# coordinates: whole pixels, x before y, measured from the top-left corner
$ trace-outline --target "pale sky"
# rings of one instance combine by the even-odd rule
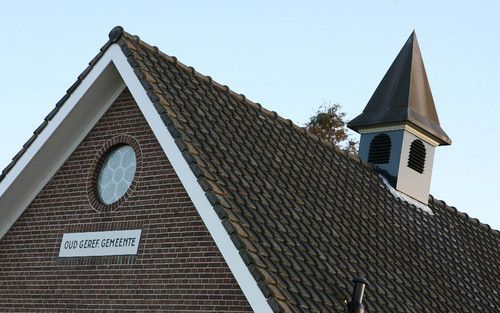
[[[500,147],[497,143],[497,120],[500,116],[500,45],[498,34],[500,30],[500,1],[237,1],[185,1],[81,1],[77,3],[48,1],[1,2],[0,7],[0,66],[1,70],[0,83],[0,167],[4,168],[106,41],[111,28],[121,24],[127,32],[139,35],[142,39],[223,84],[300,125],[326,100],[341,104],[349,120],[361,112],[386,71],[414,28],[417,34],[442,127],[454,141],[451,147],[438,147],[436,152],[431,194],[496,229],[500,229],[500,202],[495,198],[500,189]]]

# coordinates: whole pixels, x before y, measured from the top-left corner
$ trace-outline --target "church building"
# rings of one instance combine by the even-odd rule
[[[441,127],[415,33],[409,37],[363,111],[347,125],[361,135],[358,157],[351,155],[217,82],[116,26],[109,34],[109,39],[0,175],[0,312],[229,312],[420,313],[456,312],[467,313],[500,311],[500,232],[429,195],[435,154],[440,146],[451,144],[451,139]]]

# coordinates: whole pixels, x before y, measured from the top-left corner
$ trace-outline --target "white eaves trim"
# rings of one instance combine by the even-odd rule
[[[170,133],[166,127],[120,48],[117,44],[112,44],[51,121],[11,170],[0,184],[0,240],[8,230],[92,128],[126,86],[130,91],[178,176],[239,285],[254,311],[258,313],[273,313],[270,306],[224,227]],[[70,124],[78,118],[78,123]],[[42,172],[40,164],[44,164]],[[19,190],[28,190],[20,193]],[[79,123],[80,127],[73,125]]]

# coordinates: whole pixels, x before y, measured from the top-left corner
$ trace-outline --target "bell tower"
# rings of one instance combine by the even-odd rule
[[[378,86],[362,113],[348,123],[348,127],[361,134],[359,150],[359,158],[377,166],[395,189],[425,204],[428,203],[435,147],[443,145],[451,145],[451,140],[441,127],[428,81],[420,50],[414,31],[408,39]]]

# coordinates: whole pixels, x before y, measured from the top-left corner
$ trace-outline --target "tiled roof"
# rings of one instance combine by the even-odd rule
[[[500,233],[431,197],[428,203],[434,214],[430,215],[392,195],[377,173],[372,167],[324,142],[287,120],[204,76],[135,37],[117,29],[109,42],[118,42],[155,106],[218,214],[244,260],[275,312],[344,312],[352,289],[351,280],[359,272],[370,280],[365,299],[366,312],[492,312],[500,306]]]

